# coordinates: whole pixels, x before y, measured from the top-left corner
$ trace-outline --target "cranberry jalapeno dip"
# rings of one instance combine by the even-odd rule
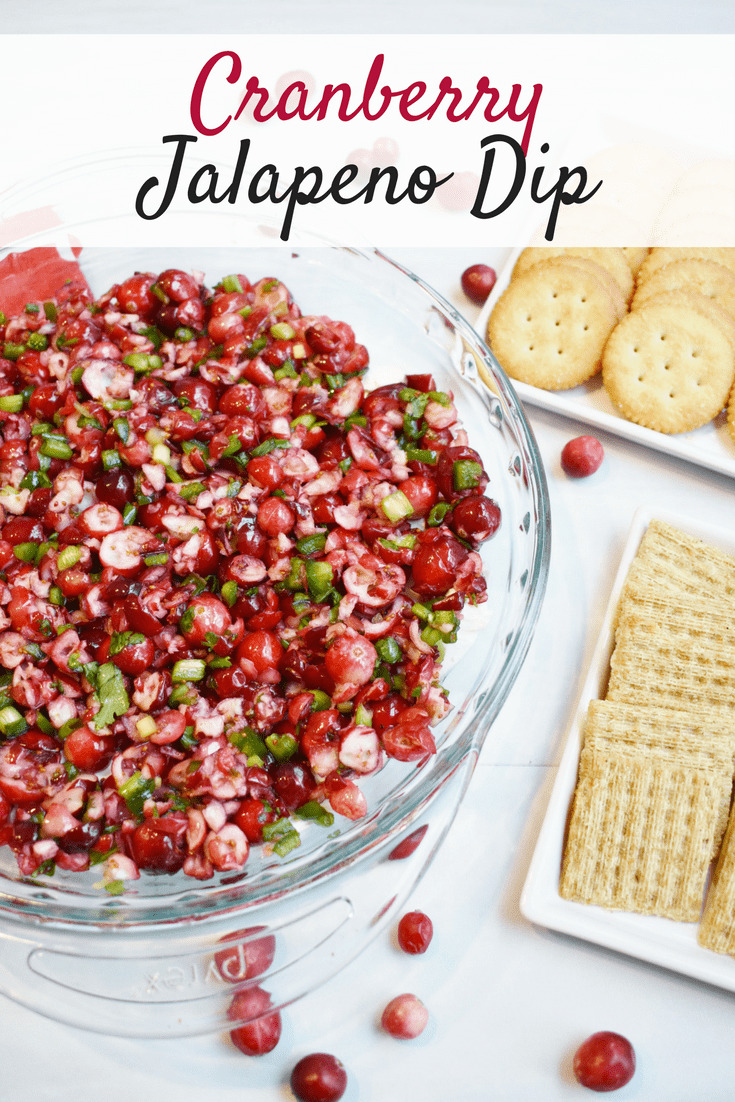
[[[10,845],[24,876],[101,865],[103,882],[114,893],[142,870],[185,873],[199,879],[244,867],[250,844],[265,843],[282,856],[298,845],[300,820],[331,824],[334,813],[359,820],[368,810],[358,777],[379,770],[387,757],[417,763],[436,751],[431,727],[450,707],[438,678],[445,645],[454,641],[465,603],[486,599],[478,546],[496,532],[501,520],[480,456],[467,442],[450,394],[439,392],[428,374],[368,392],[363,382],[369,355],[346,323],[302,314],[281,281],[229,275],[211,291],[197,275],[169,269],[159,274],[137,273],[94,302],[85,285],[71,281],[50,301],[29,302],[19,315],[0,319],[0,844]]]

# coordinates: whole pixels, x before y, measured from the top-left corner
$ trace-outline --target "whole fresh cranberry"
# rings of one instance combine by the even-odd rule
[[[299,1060],[292,1071],[290,1079],[291,1088],[299,1102],[337,1102],[344,1094],[347,1084],[347,1074],[341,1061],[333,1055],[324,1053],[312,1053]]]
[[[393,1037],[406,1040],[415,1038],[421,1034],[427,1025],[429,1016],[428,1011],[422,1002],[415,995],[406,993],[398,996],[391,1000],[384,1009],[381,1019],[382,1028]]]
[[[433,925],[430,918],[421,911],[413,911],[405,914],[400,919],[397,930],[398,944],[403,951],[410,954],[424,954],[429,946],[433,937]]]
[[[633,1047],[627,1039],[618,1033],[607,1031],[599,1031],[587,1038],[575,1053],[573,1064],[575,1076],[581,1085],[596,1092],[609,1092],[619,1089],[631,1080],[635,1071],[635,1055]]]
[[[461,280],[462,289],[466,296],[475,304],[482,305],[490,294],[496,282],[496,273],[494,269],[482,263],[478,263],[470,266],[462,273]]]
[[[583,435],[569,441],[564,447],[561,454],[561,462],[564,472],[569,476],[575,478],[584,478],[594,473],[599,469],[604,457],[604,450],[601,443],[594,437],[587,435]]]

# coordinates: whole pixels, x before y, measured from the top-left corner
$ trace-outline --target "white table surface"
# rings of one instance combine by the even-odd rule
[[[125,1102],[137,1097],[165,1102],[276,1102],[293,1098],[286,1083],[294,1061],[309,1051],[331,1051],[344,1060],[350,1078],[344,1102],[485,1102],[554,1102],[593,1097],[573,1081],[570,1056],[589,1033],[608,1028],[628,1035],[637,1050],[636,1078],[614,1097],[655,1102],[724,1102],[735,1097],[735,996],[602,949],[533,927],[519,913],[519,896],[555,772],[555,766],[634,510],[651,504],[704,521],[735,525],[735,488],[731,480],[604,435],[605,463],[594,477],[576,482],[562,475],[559,458],[564,442],[584,430],[580,424],[527,408],[547,473],[553,522],[551,566],[546,598],[524,668],[487,740],[466,797],[443,848],[407,904],[430,914],[436,934],[427,954],[413,958],[398,951],[385,933],[334,979],[284,1012],[284,1034],[273,1054],[246,1059],[222,1036],[155,1042],[109,1038],[58,1025],[0,997],[0,1098],[14,1102],[76,1102],[80,1097]],[[425,249],[394,252],[473,320],[479,311],[462,296],[458,276],[473,261],[501,265],[504,253]],[[402,1043],[379,1033],[375,1023],[386,1001],[405,990],[419,994],[431,1012],[430,1026],[420,1039]]]

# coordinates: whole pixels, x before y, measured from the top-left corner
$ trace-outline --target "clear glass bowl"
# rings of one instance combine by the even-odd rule
[[[533,436],[507,377],[467,322],[417,277],[381,253],[340,248],[263,249],[84,249],[79,262],[95,294],[137,270],[200,269],[210,284],[234,270],[252,277],[276,276],[287,284],[303,311],[347,321],[371,353],[367,385],[371,388],[413,373],[433,373],[439,389],[452,391],[471,445],[481,453],[490,481],[487,493],[501,505],[501,530],[482,548],[489,600],[476,608],[467,607],[457,643],[448,649],[443,678],[453,708],[436,730],[438,754],[421,767],[390,761],[378,774],[360,779],[370,809],[360,822],[337,819],[329,832],[314,824],[303,829],[301,846],[282,859],[255,846],[243,871],[202,882],[183,876],[143,876],[118,897],[111,897],[98,885],[99,871],[23,879],[8,848],[0,850],[0,931],[6,938],[0,958],[0,989],[46,1015],[89,1029],[131,1036],[190,1034],[223,1028],[234,989],[214,962],[213,945],[235,929],[263,927],[276,935],[277,955],[267,975],[258,979],[279,1007],[309,991],[355,956],[390,918],[425,869],[454,816],[483,743],[521,667],[541,605],[549,563],[550,523],[545,477]],[[425,827],[421,844],[403,860],[393,860],[395,847]]]

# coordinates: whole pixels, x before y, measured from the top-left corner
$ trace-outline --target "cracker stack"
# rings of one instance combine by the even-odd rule
[[[735,762],[735,559],[660,521],[651,522],[627,577],[619,608],[607,698],[591,702],[587,717],[577,785],[570,814],[559,892],[569,900],[689,922],[699,921],[711,863],[719,850],[728,823]],[[728,838],[733,835],[732,854],[721,858],[720,892],[729,915],[726,923],[717,916],[718,930],[726,926],[735,950],[735,826],[729,827],[721,853],[729,854]]]
[[[488,322],[487,340],[510,377],[550,391],[575,387],[601,373],[602,381],[614,405],[626,419],[666,434],[688,432],[709,423],[726,407],[728,428],[735,437],[735,248],[573,248],[537,247],[524,249],[516,262],[508,288],[498,300]]]

